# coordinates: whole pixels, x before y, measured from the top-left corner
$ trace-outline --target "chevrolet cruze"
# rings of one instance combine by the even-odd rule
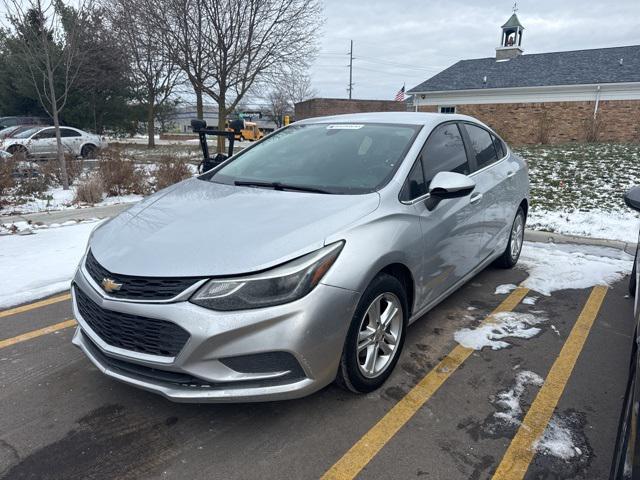
[[[391,374],[402,350],[407,327],[492,262],[509,269],[519,259],[529,201],[527,166],[492,129],[469,116],[421,113],[368,113],[308,119],[283,128],[201,175],[158,192],[95,229],[72,284],[74,311],[79,324],[73,341],[103,373],[115,379],[184,402],[252,401],[293,398],[307,395],[334,381],[353,392],[364,393],[380,387]]]

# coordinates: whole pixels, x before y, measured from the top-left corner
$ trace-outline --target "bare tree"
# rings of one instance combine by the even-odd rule
[[[170,98],[180,80],[180,71],[177,65],[164,49],[165,45],[155,33],[153,22],[149,21],[149,16],[136,0],[117,0],[111,3],[111,19],[113,27],[117,32],[121,42],[130,58],[130,72],[133,88],[133,93],[137,100],[145,107],[148,138],[148,147],[152,149],[155,145],[155,121],[158,111]]]
[[[302,73],[292,73],[278,78],[276,84],[272,89],[267,96],[270,114],[279,129],[283,124],[283,117],[286,115],[293,115],[296,103],[309,99],[316,95],[316,91],[312,88],[309,76]]]
[[[315,43],[321,22],[321,8],[318,0],[220,0],[212,1],[190,0],[142,0],[147,17],[152,19],[156,33],[165,40],[165,48],[186,75],[193,87],[198,105],[198,115],[201,116],[202,94],[210,96],[218,105],[218,129],[225,130],[227,116],[234,111],[244,96],[262,82],[270,82],[281,73],[303,68],[310,62],[315,51]],[[224,138],[218,138],[218,152],[224,151]]]
[[[62,187],[66,190],[70,189],[60,131],[60,114],[65,107],[70,92],[83,65],[84,53],[80,47],[79,38],[83,23],[92,7],[91,0],[80,0],[74,8],[65,7],[64,3],[54,0],[2,0],[6,13],[6,30],[12,33],[12,49],[20,60],[16,64],[20,71],[34,86],[43,109],[51,116],[55,128],[57,148],[57,158],[60,166]]]
[[[219,0],[214,2],[203,2],[203,14],[209,33],[206,38],[205,48],[211,59],[211,71],[202,88],[218,105],[218,129],[224,129],[227,115],[233,111],[246,94],[260,82],[264,82],[284,71],[290,71],[306,66],[315,52],[315,42],[321,23],[321,7],[317,0]],[[218,152],[224,152],[224,138],[218,138]]]
[[[178,65],[191,85],[196,97],[196,105],[197,117],[202,119],[204,114],[203,107],[203,86],[207,81],[211,67],[211,58],[206,47],[209,25],[204,15],[204,2],[200,0],[144,0],[146,18],[153,26],[153,30],[163,44],[167,55]]]

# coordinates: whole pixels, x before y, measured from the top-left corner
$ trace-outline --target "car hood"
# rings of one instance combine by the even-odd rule
[[[141,276],[215,276],[240,274],[263,270],[323,247],[326,236],[333,235],[376,209],[380,202],[378,193],[362,195],[330,195],[225,185],[197,179],[190,179],[155,194],[98,227],[90,240],[91,251],[100,264],[113,273]]]

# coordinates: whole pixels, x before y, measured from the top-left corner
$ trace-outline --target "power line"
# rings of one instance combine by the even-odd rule
[[[353,40],[350,40],[350,47],[349,56],[350,60],[349,63],[349,83],[348,88],[349,98],[351,101],[352,97],[353,85],[352,79],[353,63]]]

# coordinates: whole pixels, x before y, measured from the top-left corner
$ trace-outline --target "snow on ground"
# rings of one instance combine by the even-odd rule
[[[534,449],[541,454],[551,455],[566,461],[573,459],[575,457],[582,455],[582,450],[577,446],[570,428],[561,418],[554,416],[548,424],[543,434],[534,444]]]
[[[498,406],[504,411],[496,412],[492,415],[498,419],[510,424],[520,425],[521,421],[521,417],[523,410],[521,404],[521,398],[526,389],[529,385],[540,387],[545,382],[539,375],[531,371],[522,370],[517,373],[514,387],[510,389],[498,393],[494,402]]]
[[[557,244],[525,242],[522,251],[518,264],[518,268],[526,269],[529,275],[527,279],[522,282],[522,286],[547,296],[556,291],[566,289],[583,289],[598,285],[611,285],[630,273],[633,262],[633,257],[620,250],[612,248],[586,245]]]
[[[528,305],[535,305],[536,302],[538,298],[537,296],[526,296],[522,301],[523,304]]]
[[[529,212],[528,227],[536,229],[561,233],[636,242],[638,237],[638,215],[625,206],[622,196],[632,186],[640,184],[640,144],[611,144],[607,143],[591,144],[581,144],[522,146],[514,150],[528,161],[531,190],[531,207]]]
[[[27,302],[68,289],[77,265],[84,253],[89,234],[99,223],[95,221],[50,228],[37,229],[32,235],[14,235],[0,236],[0,263],[3,273],[0,277],[0,308]]]
[[[573,235],[616,240],[632,243],[637,242],[640,228],[640,220],[634,211],[614,211],[594,210],[586,212],[576,211],[533,211],[529,213],[527,221],[527,228],[555,232],[568,235]]]
[[[495,290],[494,294],[507,294],[517,288],[518,287],[514,284],[501,284],[503,285],[498,285]]]
[[[481,350],[486,347],[496,350],[508,347],[512,345],[503,339],[507,338],[522,338],[527,339],[535,336],[542,330],[535,325],[537,325],[548,320],[545,315],[535,315],[530,313],[510,312],[500,312],[491,316],[489,320],[474,328],[464,328],[459,330],[454,333],[454,339],[464,347],[476,350]]]
[[[91,205],[82,205],[74,204],[73,200],[75,196],[75,187],[71,186],[69,190],[64,190],[60,187],[50,188],[38,198],[33,197],[24,203],[13,205],[4,209],[1,214],[14,215],[20,215],[32,213],[61,210],[101,206],[123,203],[132,203],[140,201],[144,197],[140,195],[126,195],[106,197],[101,202]]]

